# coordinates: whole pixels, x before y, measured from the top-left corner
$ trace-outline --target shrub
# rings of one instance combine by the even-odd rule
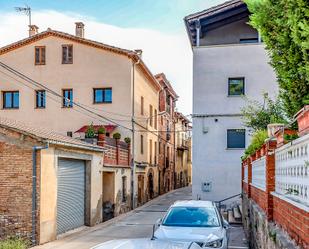
[[[113,136],[113,138],[117,140],[121,139],[121,134],[117,132],[118,133],[114,133]]]
[[[268,137],[267,130],[259,130],[254,133],[252,137],[251,143],[245,151],[244,155],[242,158],[243,160],[247,158],[254,153],[255,153],[255,151],[261,148],[265,141]]]
[[[22,239],[18,238],[10,238],[3,241],[0,241],[0,249],[25,249],[29,247],[29,242],[26,241]]]
[[[106,132],[106,131],[104,127],[100,127],[98,130],[98,134],[105,134]]]
[[[130,137],[126,137],[125,139],[124,137],[124,141],[128,144],[132,143],[131,142],[131,138]]]
[[[93,126],[93,124],[92,124],[87,128],[86,135],[85,133],[86,138],[91,138],[95,137],[95,130]]]

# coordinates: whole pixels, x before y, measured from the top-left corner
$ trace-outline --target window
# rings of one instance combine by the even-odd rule
[[[124,176],[122,178],[122,202],[126,202],[127,198],[127,178],[128,177]]]
[[[36,93],[36,108],[45,108],[46,106],[46,91],[44,90],[37,90]]]
[[[154,163],[156,166],[157,162],[157,143],[155,140],[154,145]]]
[[[153,149],[152,145],[153,147],[152,141],[150,138],[149,143],[149,157],[150,161],[149,159],[149,164],[152,164],[152,160],[153,154],[152,153]]]
[[[62,45],[62,64],[72,64],[73,62],[73,45]]]
[[[71,89],[64,89],[63,92],[63,107],[69,108],[73,107],[73,90]]]
[[[154,115],[154,128],[157,129],[157,111],[155,108]]]
[[[112,88],[97,88],[99,89],[94,89],[94,103],[98,104],[99,103],[112,103]]]
[[[237,149],[245,148],[245,129],[228,129],[227,132],[227,148],[239,148]]]
[[[144,115],[144,98],[145,97],[141,96],[141,115]]]
[[[245,93],[245,89],[244,82],[245,82],[244,78],[229,78],[228,85],[228,95],[231,96],[237,96],[244,95]]]
[[[152,105],[149,105],[149,122],[150,126],[153,126],[153,109]]]
[[[140,151],[142,155],[144,152],[144,138],[142,134],[140,137],[141,142],[140,140],[141,150],[142,151]]]
[[[6,109],[18,109],[19,107],[19,91],[6,91],[8,92],[3,92],[3,108]]]
[[[35,49],[35,65],[45,65],[45,61],[46,51],[45,46],[36,46]]]
[[[160,155],[161,153],[161,147],[162,143],[160,141],[159,144],[159,151],[158,149],[159,153]]]
[[[73,137],[73,132],[72,131],[68,131],[67,134],[68,137]]]

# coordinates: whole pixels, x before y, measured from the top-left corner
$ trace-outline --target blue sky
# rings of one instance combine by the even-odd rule
[[[54,10],[64,12],[72,12],[93,17],[97,21],[126,28],[129,27],[153,29],[172,33],[181,31],[183,28],[183,17],[190,14],[223,2],[225,0],[70,0],[54,0],[50,1],[34,0],[23,1],[19,0],[0,0],[0,7],[1,11],[12,11],[14,6],[22,6],[26,3],[32,7],[33,11],[47,10]]]
[[[13,7],[28,5],[33,9],[32,23],[39,26],[39,31],[44,31],[49,27],[53,29],[75,34],[75,21],[81,21],[85,23],[85,38],[128,49],[143,49],[143,59],[153,74],[164,72],[177,93],[180,97],[177,103],[177,110],[187,114],[192,114],[192,51],[183,21],[184,16],[205,9],[223,2],[225,0],[96,0],[25,0],[0,0],[0,47],[15,42],[28,36],[28,20],[26,16],[16,12]]]

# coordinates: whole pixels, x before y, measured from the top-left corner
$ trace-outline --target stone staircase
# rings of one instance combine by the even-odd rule
[[[221,214],[224,218],[226,220],[232,225],[241,225],[242,223],[242,206],[241,199],[240,199],[236,201],[228,205],[229,206],[224,205],[220,205],[220,210]]]

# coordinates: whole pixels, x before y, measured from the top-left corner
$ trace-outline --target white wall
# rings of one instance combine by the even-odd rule
[[[227,129],[240,128],[244,128],[240,117],[235,116],[229,117],[230,114],[240,114],[240,108],[245,105],[245,100],[241,97],[228,97],[228,77],[245,77],[245,95],[251,99],[263,100],[262,92],[267,92],[273,97],[277,92],[277,87],[276,78],[272,68],[267,62],[268,60],[263,44],[238,44],[236,45],[229,45],[213,46],[194,48],[193,101],[193,114],[210,115],[219,115],[215,117],[197,118],[193,118],[193,198],[196,199],[198,194],[202,199],[219,200],[237,194],[241,192],[241,175],[240,158],[244,151],[241,149],[227,149]],[[210,193],[201,191],[202,181],[212,181],[212,190]],[[246,130],[246,147],[249,143],[250,138]],[[208,127],[208,133],[203,133],[203,127]],[[215,118],[219,120],[216,123]]]

